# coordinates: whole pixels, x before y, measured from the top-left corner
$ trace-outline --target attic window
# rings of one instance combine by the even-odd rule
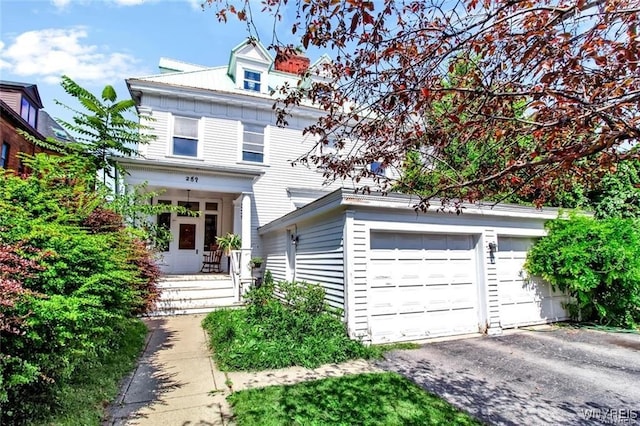
[[[253,91],[260,92],[261,84],[261,73],[253,71],[245,70],[244,73],[244,89]]]

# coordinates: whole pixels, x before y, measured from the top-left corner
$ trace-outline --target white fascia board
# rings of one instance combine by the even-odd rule
[[[345,189],[339,189],[299,209],[285,215],[263,226],[258,229],[260,235],[289,226],[293,224],[312,219],[329,211],[337,209],[369,208],[376,209],[414,211],[414,206],[418,201],[418,197],[401,194],[377,195],[370,195],[356,194],[353,190]],[[480,204],[466,204],[462,214],[466,214],[493,217],[526,218],[548,220],[558,218],[562,209],[554,208],[548,208],[541,210],[526,206],[510,205],[499,204],[493,207]],[[418,214],[445,214],[438,211],[437,205],[431,207],[428,212]],[[536,231],[532,235],[543,235],[543,233]],[[512,232],[505,228],[504,232]],[[434,205],[439,201],[434,200]]]
[[[181,170],[190,171],[199,171],[210,174],[234,176],[243,176],[253,179],[264,174],[264,170],[253,168],[249,166],[245,167],[235,167],[212,165],[200,165],[187,162],[169,161],[116,157],[113,157],[114,160],[123,165],[128,166],[133,169],[141,169],[146,168],[151,169],[171,171]]]
[[[513,205],[498,204],[494,206],[480,203],[476,204],[472,204],[466,203],[461,214],[469,214],[485,216],[491,216],[525,218],[554,219],[557,218],[562,209],[552,208],[537,209],[533,207]],[[351,193],[344,193],[344,205],[379,208],[407,210],[415,210],[414,207],[419,201],[419,197],[401,194],[377,195],[370,195],[356,194],[352,191],[348,191]],[[439,200],[433,199],[431,205],[427,213],[438,213],[439,205]]]

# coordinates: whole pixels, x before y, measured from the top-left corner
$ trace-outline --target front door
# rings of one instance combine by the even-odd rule
[[[170,268],[173,273],[195,273],[199,271],[201,267],[204,242],[204,226],[202,217],[194,217],[178,216],[175,225],[173,232],[175,239],[172,243],[173,247],[170,263]]]

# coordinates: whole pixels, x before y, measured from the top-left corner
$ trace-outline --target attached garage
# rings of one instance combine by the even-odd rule
[[[390,342],[473,332],[478,332],[478,274],[476,261],[474,237],[470,235],[451,235],[383,232],[372,232],[370,240],[369,275],[369,324],[372,342]]]
[[[509,328],[564,320],[568,318],[562,304],[568,300],[567,295],[552,289],[550,284],[538,278],[529,278],[523,268],[527,252],[535,242],[534,238],[503,236],[499,236],[496,258],[500,307],[500,323],[502,328]]]
[[[551,290],[547,283],[526,280],[522,270],[527,251],[535,239],[545,235],[544,222],[558,215],[555,209],[537,210],[529,207],[501,205],[495,206],[469,205],[460,216],[435,210],[417,214],[413,207],[416,200],[400,194],[379,195],[359,194],[343,189],[329,194],[260,228],[267,269],[272,270],[276,279],[293,276],[308,279],[310,265],[314,265],[313,280],[327,289],[327,302],[343,311],[350,336],[374,343],[394,342],[472,333],[500,334],[503,328],[545,323],[566,319],[562,304],[568,297]],[[323,242],[330,236],[331,244]]]

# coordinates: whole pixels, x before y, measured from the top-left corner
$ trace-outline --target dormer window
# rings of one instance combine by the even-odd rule
[[[248,70],[244,70],[244,82],[243,86],[245,90],[260,92],[261,90],[261,73],[253,71]]]
[[[37,118],[37,109],[26,97],[22,96],[21,101],[21,110],[20,115],[28,124],[34,128],[36,128]]]

